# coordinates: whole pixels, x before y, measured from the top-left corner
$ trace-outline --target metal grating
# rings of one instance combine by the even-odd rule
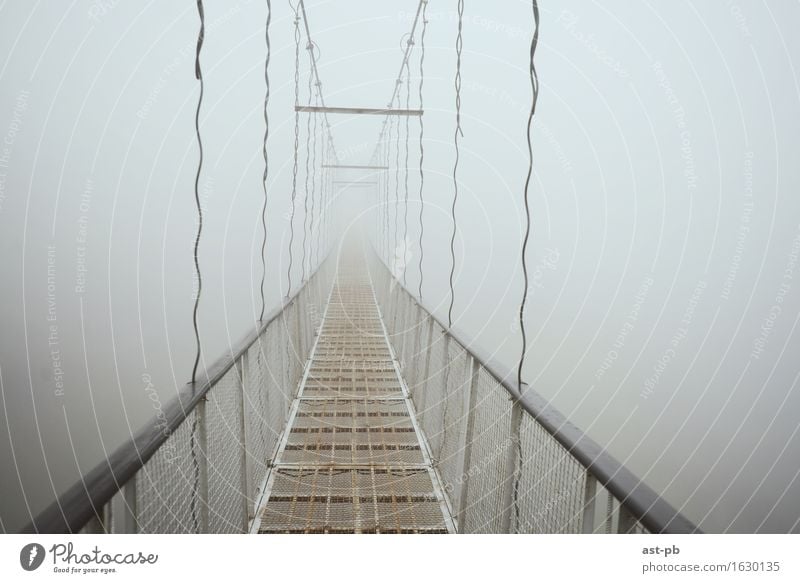
[[[453,524],[427,450],[412,416],[409,399],[387,338],[368,274],[361,262],[357,265],[341,265],[297,398],[293,402],[289,421],[267,482],[267,494],[255,526],[260,533],[445,533],[453,531]]]

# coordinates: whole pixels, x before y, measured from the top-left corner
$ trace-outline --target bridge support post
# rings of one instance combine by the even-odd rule
[[[135,475],[122,486],[119,492],[112,500],[110,504],[111,510],[111,532],[122,534],[134,534],[138,531],[136,495],[136,484],[137,476]]]
[[[597,487],[597,481],[593,474],[586,471],[585,476],[584,498],[582,518],[582,528],[581,532],[585,534],[590,534],[594,532],[595,507]]]
[[[417,409],[419,413],[420,419],[423,419],[426,409],[425,405],[427,398],[427,391],[428,381],[430,374],[430,366],[432,347],[433,343],[434,319],[429,316],[428,321],[427,341],[425,349],[425,359],[420,383],[418,385],[419,402],[417,404]]]
[[[461,533],[465,532],[467,503],[469,491],[470,479],[469,473],[471,468],[472,456],[472,444],[474,437],[475,416],[477,397],[477,390],[480,365],[474,357],[470,357],[467,365],[470,372],[470,381],[467,402],[467,418],[465,438],[465,450],[461,476],[464,481],[461,488],[457,518],[458,529]]]
[[[637,522],[636,518],[620,503],[619,505],[618,518],[618,527],[617,532],[621,534],[629,534],[634,533]]]
[[[236,364],[238,369],[240,384],[240,396],[239,421],[240,449],[241,456],[240,463],[240,489],[242,501],[242,516],[243,514],[242,532],[247,533],[250,519],[249,490],[248,492],[249,478],[248,458],[247,453],[248,449],[247,430],[247,393],[246,389],[249,379],[246,378],[248,368],[248,352],[244,352]]]
[[[520,435],[522,415],[522,408],[518,401],[514,399],[511,406],[511,428],[507,453],[505,469],[503,513],[501,524],[501,533],[508,533],[512,532],[512,517],[515,513],[516,507],[516,496],[515,496],[517,469],[520,461],[519,456],[519,451],[521,443]],[[515,525],[516,529],[520,525]]]
[[[197,420],[197,438],[200,455],[198,456],[199,476],[197,492],[195,493],[199,509],[198,526],[199,533],[209,533],[209,516],[208,507],[209,503],[208,470],[208,443],[207,434],[206,397],[202,397],[195,408],[195,413]]]

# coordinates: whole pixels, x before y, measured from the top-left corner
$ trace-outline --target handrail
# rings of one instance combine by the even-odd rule
[[[684,516],[603,448],[572,423],[543,397],[531,388],[523,389],[522,395],[511,379],[516,379],[515,372],[505,369],[492,358],[483,356],[480,348],[470,347],[472,343],[464,341],[465,334],[453,327],[448,327],[434,315],[396,278],[372,246],[373,254],[394,281],[420,309],[463,347],[467,354],[478,362],[509,394],[531,416],[616,498],[625,509],[650,532],[675,534],[702,533],[700,529]]]
[[[153,418],[133,437],[119,447],[69,488],[22,529],[20,533],[70,533],[77,532],[94,517],[99,516],[103,507],[147,462],[183,422],[211,389],[235,364],[261,336],[270,324],[282,315],[286,309],[297,301],[299,295],[330,258],[326,256],[309,279],[286,301],[275,308],[248,333],[228,352],[221,355],[208,369],[205,381],[185,384],[174,398],[162,408],[163,416]]]

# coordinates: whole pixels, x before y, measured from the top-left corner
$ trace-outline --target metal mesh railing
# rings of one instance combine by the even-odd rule
[[[370,265],[376,295],[386,319],[387,328],[433,458],[460,533],[516,532],[521,533],[662,532],[695,532],[697,528],[536,395],[522,394],[508,381],[513,375],[501,375],[476,356],[471,346],[462,343],[407,292],[375,254]]]
[[[128,442],[34,520],[28,530],[43,532],[77,531],[96,532],[193,533],[209,532],[220,533],[247,532],[263,493],[265,476],[288,418],[289,408],[297,390],[331,286],[334,264],[327,260],[296,296],[243,342],[240,348],[208,368],[206,383],[186,386],[175,401],[164,407],[165,415]]]

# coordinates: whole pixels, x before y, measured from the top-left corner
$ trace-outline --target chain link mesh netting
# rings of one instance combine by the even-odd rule
[[[136,531],[148,533],[245,532],[254,513],[263,480],[283,429],[320,321],[320,314],[329,290],[333,266],[327,262],[279,316],[272,320],[259,337],[209,391],[135,477],[135,515]]]
[[[184,421],[136,475],[136,504],[138,531],[144,533],[185,533],[198,532],[200,527],[200,510],[197,501],[197,484],[198,461],[201,453],[197,443],[197,415],[195,409]]]
[[[587,498],[587,479],[595,480],[574,457],[528,413],[520,410],[521,422],[514,428],[512,410],[516,405],[502,383],[479,363],[474,373],[470,354],[394,280],[389,271],[376,259],[372,266],[376,297],[386,318],[386,326],[416,409],[418,421],[427,439],[435,465],[457,518],[459,532],[580,532],[586,529],[599,532],[642,531],[641,524],[619,519],[628,515],[617,500],[600,486],[594,497]]]

